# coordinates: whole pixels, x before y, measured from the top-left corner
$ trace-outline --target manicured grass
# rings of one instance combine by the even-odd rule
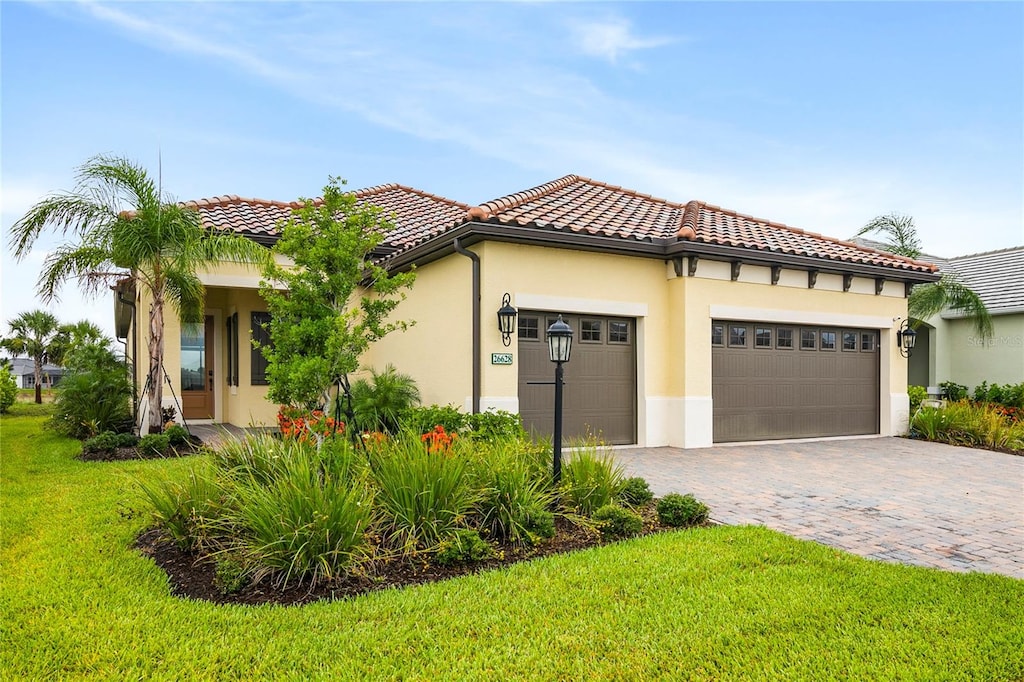
[[[27,416],[23,405],[0,421],[0,529],[2,533],[0,603],[0,678],[182,678],[606,679],[1024,679],[1024,582],[1000,576],[950,573],[873,562],[759,528],[720,527],[666,534],[402,591],[379,592],[347,601],[292,607],[217,606],[172,598],[163,573],[128,547],[145,522],[134,480],[155,473],[182,475],[190,463],[181,459],[89,464],[72,459],[80,444],[42,431],[43,416]]]

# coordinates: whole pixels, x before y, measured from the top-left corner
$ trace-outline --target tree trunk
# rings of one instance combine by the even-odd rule
[[[37,357],[33,358],[34,362],[35,395],[35,404],[42,404],[42,359]]]
[[[164,345],[164,336],[163,313],[164,303],[160,295],[156,294],[150,307],[149,324],[149,366],[147,382],[149,387],[149,433],[161,433],[163,428],[162,405],[162,388],[164,381],[163,365]]]

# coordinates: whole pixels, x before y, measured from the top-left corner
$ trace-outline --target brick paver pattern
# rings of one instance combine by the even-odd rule
[[[763,525],[801,539],[812,540],[877,560],[959,571],[978,571],[1024,578],[1024,457],[900,438],[874,438],[774,444],[738,445],[686,450],[673,448],[628,448],[614,451],[629,475],[645,477],[656,495],[691,492],[710,506],[712,519],[721,523]]]

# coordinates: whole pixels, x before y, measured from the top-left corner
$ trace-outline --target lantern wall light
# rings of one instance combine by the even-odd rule
[[[915,345],[917,334],[915,330],[910,327],[909,319],[905,319],[897,329],[896,338],[896,342],[900,353],[904,358],[909,358]]]
[[[498,328],[502,336],[503,345],[507,347],[511,345],[511,336],[515,330],[517,311],[511,304],[511,299],[509,294],[505,293],[502,300],[502,306],[497,312]]]

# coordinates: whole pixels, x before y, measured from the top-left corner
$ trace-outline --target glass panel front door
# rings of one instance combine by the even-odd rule
[[[182,325],[180,341],[181,355],[181,388],[183,416],[187,419],[212,419],[214,406],[213,391],[214,382],[211,349],[213,345],[213,317],[208,315],[203,323],[186,324]]]

